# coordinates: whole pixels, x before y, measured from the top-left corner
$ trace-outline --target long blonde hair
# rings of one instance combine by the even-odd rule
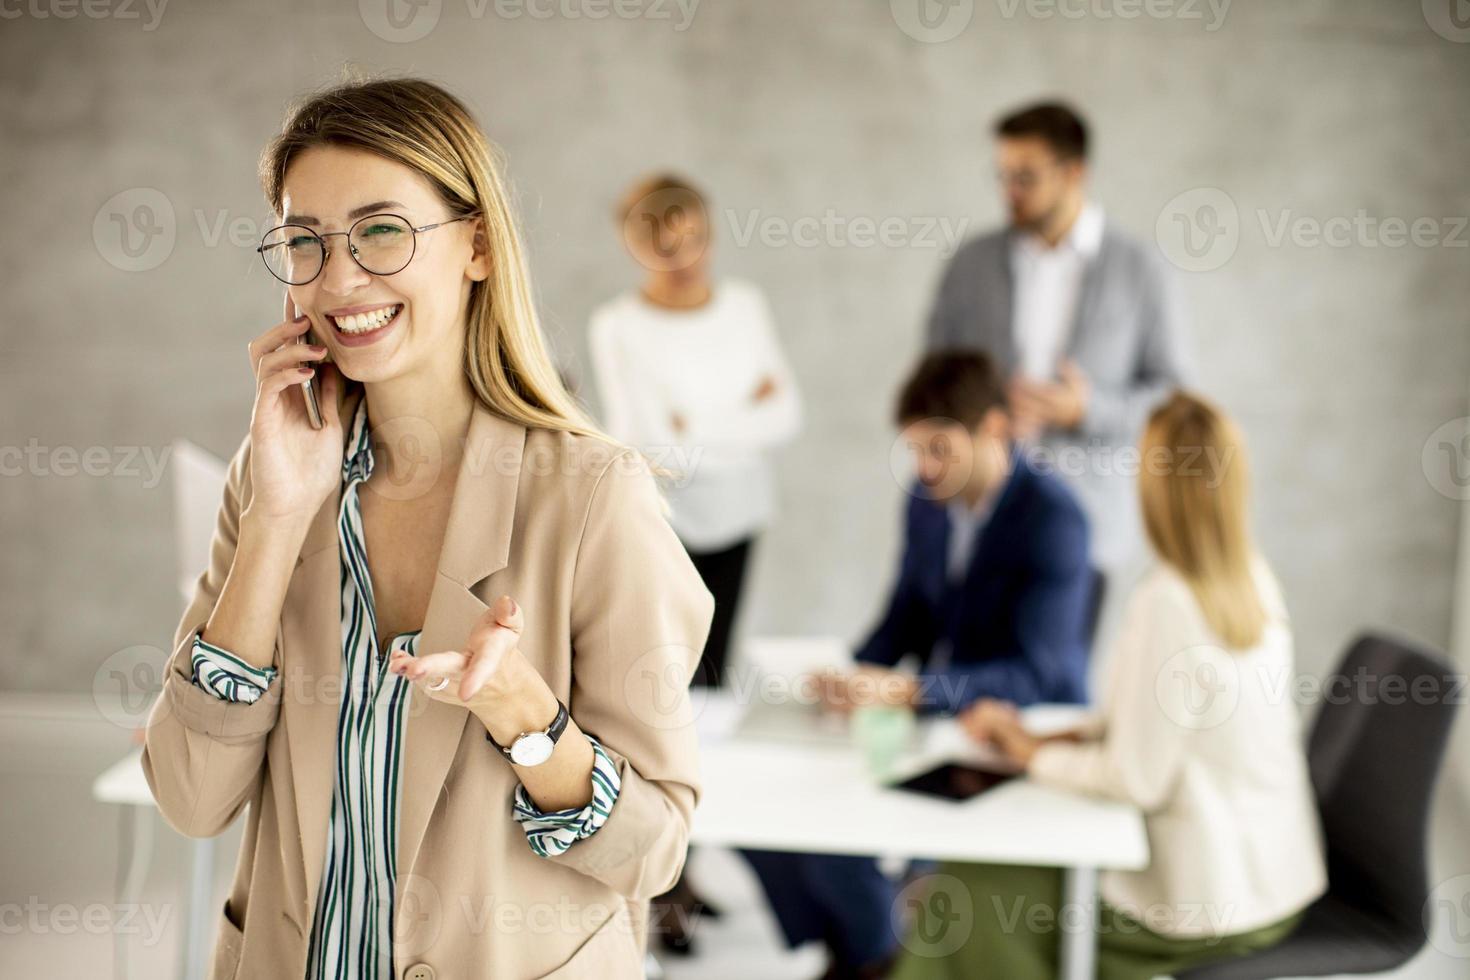
[[[284,177],[294,156],[305,148],[329,145],[361,149],[405,165],[426,177],[453,215],[482,215],[492,270],[487,280],[471,284],[464,366],[477,397],[493,412],[526,426],[577,433],[620,445],[600,428],[568,390],[547,349],[536,311],[523,245],[514,217],[500,154],[463,103],[439,86],[416,77],[353,80],[305,98],[291,109],[282,130],[263,150],[259,170],[264,194],[277,215],[281,214]]]
[[[1186,579],[1208,623],[1229,649],[1247,649],[1261,642],[1268,616],[1251,569],[1256,556],[1248,516],[1249,475],[1243,439],[1234,423],[1206,400],[1181,390],[1152,412],[1141,441],[1140,496],[1146,533],[1155,552]]]

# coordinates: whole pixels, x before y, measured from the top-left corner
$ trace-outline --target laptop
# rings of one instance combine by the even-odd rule
[[[848,720],[840,714],[824,711],[816,700],[813,685],[799,683],[804,676],[827,669],[851,670],[853,665],[852,651],[841,638],[828,636],[766,636],[751,638],[743,645],[741,663],[731,673],[726,690],[744,706],[733,733],[736,737],[827,744],[849,744]]]

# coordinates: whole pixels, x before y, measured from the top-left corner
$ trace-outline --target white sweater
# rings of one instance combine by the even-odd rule
[[[724,549],[769,524],[775,512],[774,478],[765,451],[791,440],[801,427],[802,404],[795,380],[779,345],[766,298],[756,286],[742,280],[725,279],[715,283],[709,302],[691,310],[673,310],[652,305],[633,289],[595,309],[589,325],[589,341],[605,427],[612,437],[641,449],[675,476],[662,482],[672,510],[671,524],[688,548],[704,551]],[[766,376],[774,380],[775,391],[757,402],[751,397]],[[675,432],[671,420],[676,412],[686,423],[683,432]]]
[[[1150,867],[1138,872],[1105,871],[1099,884],[1103,899],[1161,934],[1185,937],[1237,934],[1270,924],[1300,910],[1323,893],[1326,883],[1321,834],[1294,700],[1292,636],[1279,587],[1265,560],[1256,559],[1255,577],[1271,618],[1263,640],[1252,649],[1228,652],[1207,624],[1189,586],[1177,572],[1162,564],[1150,571],[1132,593],[1108,669],[1100,739],[1083,743],[1049,742],[1035,754],[1029,772],[1039,782],[1123,800],[1143,809],[1151,851]]]

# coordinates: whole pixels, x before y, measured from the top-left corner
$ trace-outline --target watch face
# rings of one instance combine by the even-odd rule
[[[534,766],[545,762],[554,751],[554,742],[546,733],[526,733],[515,740],[511,747],[512,761],[518,766]]]

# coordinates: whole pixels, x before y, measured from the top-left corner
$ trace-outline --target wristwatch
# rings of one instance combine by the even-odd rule
[[[566,706],[558,699],[556,717],[544,731],[521,732],[508,748],[497,743],[487,729],[485,738],[513,763],[518,766],[529,767],[543,764],[552,754],[556,743],[567,727],[569,716]]]

